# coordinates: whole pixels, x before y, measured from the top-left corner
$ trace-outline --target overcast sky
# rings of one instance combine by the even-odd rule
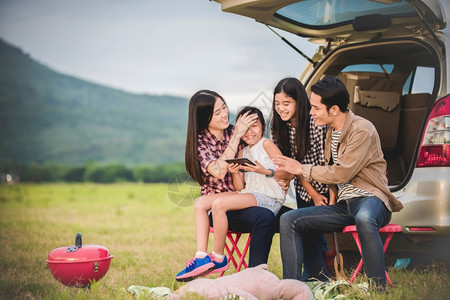
[[[240,105],[249,104],[262,93],[269,94],[279,80],[287,76],[298,77],[307,61],[283,42],[264,25],[250,19],[221,11],[220,4],[206,0],[20,0],[0,0],[0,37],[27,53],[40,62],[60,72],[105,85],[135,93],[168,94],[189,98],[198,89],[212,89],[223,95],[233,111]],[[311,56],[316,48],[305,40],[289,34],[280,32],[293,43]]]

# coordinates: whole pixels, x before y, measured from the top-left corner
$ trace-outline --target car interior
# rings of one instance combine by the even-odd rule
[[[315,82],[326,76],[337,76],[346,85],[350,98],[349,108],[355,113],[371,121],[378,131],[385,158],[388,164],[388,169],[387,173],[389,185],[400,188],[403,182],[407,181],[408,171],[413,168],[418,147],[425,122],[426,111],[432,106],[431,91],[420,90],[420,81],[433,82],[428,86],[436,86],[438,70],[438,64],[432,51],[419,42],[411,40],[385,42],[375,45],[373,43],[344,47],[330,53],[321,63],[307,85]],[[417,74],[417,70],[427,69],[427,74]]]

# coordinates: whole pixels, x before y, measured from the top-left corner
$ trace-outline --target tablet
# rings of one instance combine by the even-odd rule
[[[225,160],[226,162],[231,164],[232,163],[236,163],[242,165],[246,164],[256,166],[256,164],[248,159],[246,158],[236,158],[234,159],[229,159]]]

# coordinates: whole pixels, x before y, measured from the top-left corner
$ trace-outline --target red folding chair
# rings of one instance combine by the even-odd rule
[[[225,249],[228,255],[228,259],[233,265],[236,271],[239,272],[243,266],[245,268],[249,268],[245,260],[246,255],[248,251],[250,244],[251,236],[248,232],[248,237],[243,250],[241,252],[238,246],[238,243],[242,235],[247,233],[236,232],[232,231],[228,231],[226,237],[227,235],[228,242],[226,239],[225,245]],[[214,228],[210,226],[210,233],[214,233]],[[223,276],[225,271],[218,276]]]
[[[402,230],[401,226],[397,224],[389,224],[379,229],[380,234],[386,235],[386,239],[383,246],[384,254],[395,232],[401,232]],[[347,226],[343,229],[343,233],[352,233],[354,239],[361,255],[361,246],[358,234],[356,229],[356,225]],[[363,265],[362,257],[359,263],[351,278],[349,282],[352,283],[355,279],[357,275],[360,271]],[[394,286],[391,280],[388,275],[387,271],[385,271],[387,281],[390,286]]]

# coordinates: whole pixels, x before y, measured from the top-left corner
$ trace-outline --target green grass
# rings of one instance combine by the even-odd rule
[[[188,186],[184,186],[179,190],[166,184],[121,184],[107,185],[85,184],[47,184],[43,185],[30,185],[0,186],[0,299],[135,299],[123,290],[132,285],[155,287],[165,286],[175,290],[182,285],[174,280],[174,275],[181,270],[185,262],[195,251],[194,217],[190,203],[197,193]],[[85,289],[66,287],[57,281],[46,267],[45,261],[50,251],[59,247],[73,245],[77,231],[83,233],[83,243],[106,246],[114,257],[108,273],[90,289]],[[382,293],[371,291],[370,299],[446,299],[450,293],[449,263],[438,263],[420,269],[404,270],[388,270],[395,286]],[[269,270],[280,278],[282,274],[278,235],[276,234],[269,259]],[[343,292],[354,298],[364,297],[355,289],[349,289]],[[356,280],[365,281],[365,277],[361,276]],[[177,192],[188,196],[183,198]]]

